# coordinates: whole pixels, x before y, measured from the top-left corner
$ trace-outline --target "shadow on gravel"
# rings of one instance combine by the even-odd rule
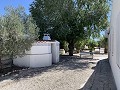
[[[26,68],[22,69],[18,70],[20,69],[15,70],[12,72],[10,72],[4,76],[0,77],[0,81],[6,80],[9,79],[17,81],[21,79],[22,78],[30,78],[35,76],[44,74],[46,72],[59,71],[63,70],[61,71],[72,70],[83,70],[89,68],[89,65],[92,63],[88,61],[91,61],[95,59],[82,59],[78,56],[71,56],[63,55],[65,56],[60,56],[60,62],[56,64],[53,64],[52,66],[41,68]]]
[[[96,66],[97,67],[93,67],[94,71],[95,70],[88,80],[82,88],[83,89],[78,89],[81,90],[117,90],[116,87],[112,73],[111,68],[109,62],[109,60],[108,59],[104,59],[104,60],[99,61]]]

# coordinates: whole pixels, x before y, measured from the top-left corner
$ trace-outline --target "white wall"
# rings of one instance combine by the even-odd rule
[[[32,47],[31,46],[31,50],[30,54],[46,54],[51,53],[51,43],[43,42],[45,43],[34,43]]]
[[[119,34],[120,28],[120,0],[113,0],[112,14],[111,19],[110,31],[109,40],[109,53],[110,51],[109,55],[110,63],[114,77],[116,84],[118,90],[120,90],[120,68],[118,66],[119,63],[118,62],[120,59],[120,51],[119,53],[120,46],[119,41],[120,43],[120,32]]]
[[[34,43],[30,50],[31,51],[26,51],[26,55],[23,57],[18,57],[15,59],[14,59],[13,63],[18,66],[25,67],[40,67],[51,66],[53,61],[53,63],[55,63],[59,62],[59,42],[55,41],[53,42],[45,42],[47,41],[44,42]]]
[[[31,55],[30,58],[30,67],[40,67],[51,66],[52,64],[52,54],[45,54],[41,55]]]
[[[17,58],[13,60],[14,65],[22,67],[29,67],[30,65],[30,55],[28,55],[21,57],[17,57]]]
[[[31,51],[26,51],[26,55],[22,57],[18,57],[15,59],[13,61],[14,64],[21,67],[43,67],[52,65],[52,58],[51,47],[51,43],[43,42],[39,43],[34,43],[30,50]]]
[[[60,49],[59,44],[61,44],[57,41],[53,42],[55,43],[52,43],[51,47],[52,57],[52,63],[56,63],[59,62],[59,51]]]

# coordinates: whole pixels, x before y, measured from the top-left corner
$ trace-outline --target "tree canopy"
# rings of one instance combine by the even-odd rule
[[[36,27],[37,27],[33,20],[31,16],[25,14],[24,9],[23,7],[14,8],[12,7],[7,7],[5,8],[6,12],[5,15],[1,16],[0,19],[0,63],[1,65],[1,60],[2,58],[8,56],[6,57],[10,57],[12,58],[18,55],[18,56],[20,55],[24,55],[26,50],[29,50],[36,37],[36,29],[37,31]]]
[[[108,0],[36,0],[31,4],[30,11],[31,13],[33,18],[36,22],[37,25],[40,29],[39,33],[40,33],[42,37],[43,33],[50,33],[52,39],[56,39],[60,41],[67,41],[69,44],[69,55],[73,55],[74,44],[78,41],[78,40],[88,38],[86,37],[94,36],[94,37],[98,36],[100,31],[103,30],[105,30],[108,25],[107,15],[109,11],[109,9]]]

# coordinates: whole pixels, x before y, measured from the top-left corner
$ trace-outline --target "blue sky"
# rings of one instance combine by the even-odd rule
[[[18,7],[20,5],[24,7],[25,9],[25,11],[28,15],[29,13],[29,8],[30,6],[29,5],[35,0],[0,0],[0,14],[4,15],[3,14],[5,13],[4,8],[8,6]]]
[[[8,6],[18,7],[20,5],[24,7],[25,9],[25,11],[28,15],[30,13],[29,10],[30,4],[35,0],[1,0],[0,5],[0,15],[3,15],[5,12],[4,8]],[[101,32],[101,36],[103,34],[104,36],[104,32]],[[110,17],[108,19],[110,22]],[[110,14],[109,13],[109,15],[110,15]]]

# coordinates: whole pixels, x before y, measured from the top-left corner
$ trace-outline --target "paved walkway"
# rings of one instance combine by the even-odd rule
[[[82,89],[79,90],[117,90],[115,85],[111,70],[109,63],[110,62],[106,59],[99,61],[95,69],[95,70],[91,76]]]

